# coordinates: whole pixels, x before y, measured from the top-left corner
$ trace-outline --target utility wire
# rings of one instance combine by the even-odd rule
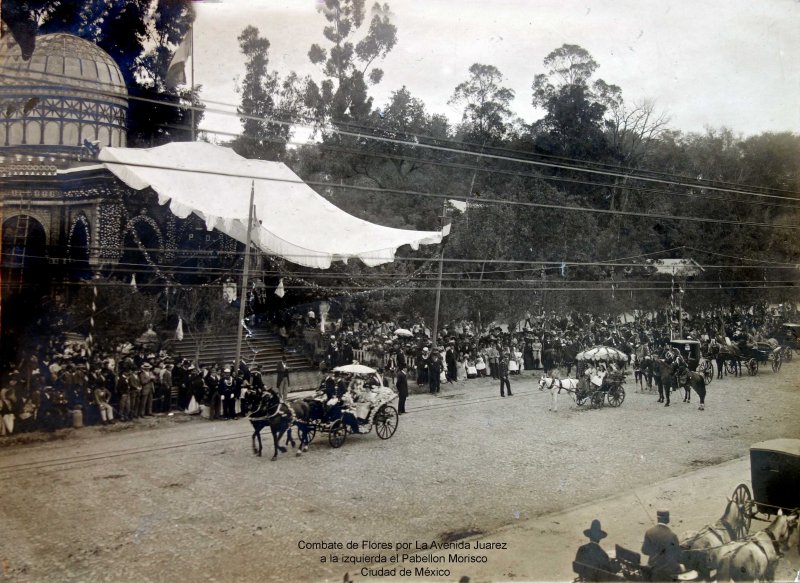
[[[698,183],[691,185],[684,184],[679,180],[657,178],[646,176],[637,176],[625,173],[516,158],[510,156],[480,152],[467,151],[463,149],[400,139],[369,135],[365,133],[348,131],[337,128],[326,128],[331,132],[351,137],[432,150],[461,155],[475,155],[489,159],[555,169],[567,170],[586,173],[669,185],[673,186],[698,187]],[[289,122],[273,118],[254,116],[222,110],[169,102],[136,96],[128,96],[128,99],[158,105],[234,116],[245,119],[287,126],[299,126],[314,129],[319,126],[306,123]],[[790,197],[705,185],[703,189],[762,197],[798,201],[798,197]],[[44,80],[34,80],[27,76],[17,76],[0,72],[0,77],[27,82],[37,81],[46,85],[56,87],[73,88]],[[113,92],[104,92],[99,90],[94,92],[117,98],[121,97]],[[77,80],[81,79],[64,75],[47,74],[51,77],[60,77]],[[414,136],[418,140],[421,136]]]
[[[551,203],[540,203],[481,197],[481,204],[506,205],[527,208],[537,208],[575,212],[591,213],[605,215],[668,220],[687,221],[691,222],[756,227],[774,229],[800,230],[800,225],[779,225],[750,221],[741,221],[660,213],[644,213],[639,212],[571,206]],[[199,168],[181,168],[163,165],[141,163],[105,161],[99,163],[111,166],[134,167],[223,176],[235,178],[247,178],[279,183],[294,184],[368,192],[425,197],[448,200],[454,198],[450,195],[431,193],[420,191],[338,184],[332,182],[295,180],[286,178],[265,177],[253,174],[239,174]]]

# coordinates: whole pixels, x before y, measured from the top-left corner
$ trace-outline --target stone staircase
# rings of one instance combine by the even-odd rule
[[[199,366],[213,364],[226,365],[232,363],[235,358],[237,337],[235,332],[196,337],[187,334],[182,341],[172,341],[169,348],[176,356],[194,361],[199,343]],[[243,335],[241,355],[247,366],[260,365],[263,375],[274,373],[283,353],[282,345],[278,336],[266,330],[253,328],[251,336]],[[292,373],[313,370],[312,363],[300,350],[296,351],[291,347],[286,350],[288,367]]]

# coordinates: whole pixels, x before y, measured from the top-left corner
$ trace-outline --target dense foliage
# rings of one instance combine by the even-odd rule
[[[436,229],[446,208],[453,229],[444,246],[442,317],[514,321],[527,311],[580,308],[603,312],[664,308],[676,297],[693,308],[753,301],[796,301],[798,230],[800,211],[797,199],[800,188],[800,136],[787,132],[745,137],[725,128],[686,134],[670,129],[667,114],[658,111],[652,100],[626,103],[622,89],[596,76],[600,66],[582,46],[566,44],[548,54],[531,82],[531,101],[544,115],[528,124],[512,111],[514,95],[500,70],[488,63],[473,63],[453,91],[450,103],[463,109],[460,124],[452,125],[404,87],[393,91],[388,102],[376,107],[368,89],[383,76],[374,65],[393,48],[398,39],[388,6],[375,4],[367,31],[364,0],[324,0],[320,5],[328,48],[313,44],[308,57],[321,68],[322,79],[287,77],[305,97],[302,107],[293,99],[295,121],[315,124],[320,139],[287,155],[282,143],[274,157],[283,159],[339,207],[370,221],[401,228]],[[411,259],[378,269],[344,265],[313,278],[315,294],[337,301],[349,313],[432,317],[439,250],[421,249]],[[705,268],[693,275],[656,274],[652,260],[690,258]],[[278,74],[248,54],[248,75],[259,65],[271,103],[282,103]],[[245,122],[246,138],[286,141],[267,125],[259,132]],[[445,203],[460,200],[460,211]],[[243,93],[242,109],[248,106],[248,93]]]

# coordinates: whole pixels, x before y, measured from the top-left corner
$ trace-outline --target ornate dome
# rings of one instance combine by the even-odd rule
[[[71,151],[82,148],[85,140],[108,146],[124,146],[126,141],[127,91],[122,73],[113,59],[97,45],[75,36],[62,33],[37,36],[35,51],[29,60],[23,60],[19,47],[9,34],[0,41],[0,146],[38,154]]]

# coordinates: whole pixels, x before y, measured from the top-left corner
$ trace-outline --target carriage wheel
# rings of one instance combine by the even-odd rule
[[[307,434],[307,444],[310,444],[312,442],[316,435],[317,429],[316,424],[310,424],[308,425]]]
[[[608,402],[610,406],[615,407],[619,407],[623,402],[625,398],[625,390],[621,387],[612,387],[609,391],[607,397]]]
[[[384,405],[375,413],[373,421],[377,435],[381,439],[387,439],[393,436],[398,426],[398,414],[394,407],[388,405]]]
[[[590,400],[592,408],[602,408],[604,404],[605,398],[605,393],[601,390],[597,390],[590,394]]]
[[[724,363],[724,368],[726,373],[730,375],[732,375],[736,373],[736,367],[735,363],[731,360],[726,360]]]
[[[581,406],[585,404],[589,395],[584,391],[578,389],[574,392],[570,391],[570,393],[574,400],[577,406]]]
[[[747,534],[750,528],[752,517],[752,496],[748,486],[742,483],[736,487],[731,497],[732,501],[738,504],[742,510],[745,521],[736,527],[736,540],[743,539]]]
[[[347,430],[342,420],[336,420],[331,426],[329,434],[329,443],[334,448],[339,448],[344,444],[347,434]]]
[[[703,376],[706,384],[710,384],[714,378],[714,370],[713,365],[710,360],[706,360],[703,366],[702,371]]]
[[[747,363],[747,369],[750,376],[754,376],[757,375],[759,366],[758,365],[758,361],[757,361],[753,358],[751,358]]]
[[[782,362],[780,356],[776,354],[776,355],[773,356],[772,362],[771,364],[773,372],[777,372],[776,373],[780,370]]]

